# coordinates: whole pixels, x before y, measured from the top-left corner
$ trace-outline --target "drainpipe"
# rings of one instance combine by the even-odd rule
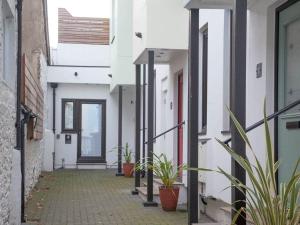
[[[56,108],[56,89],[58,86],[58,84],[56,83],[51,83],[50,85],[53,90],[53,121],[52,119],[53,125],[53,134],[55,134],[56,128],[56,114],[55,116]]]
[[[21,153],[21,222],[25,222],[24,205],[25,205],[24,200],[25,202],[25,180],[24,176],[25,172],[24,165],[25,165],[24,158],[24,139],[22,142],[22,127],[25,127],[22,125],[21,116],[22,111],[21,108],[21,84],[22,62],[22,0],[18,0],[16,8],[17,10],[18,35],[18,39],[17,60],[17,78],[16,109],[16,149],[20,151]]]
[[[56,89],[58,86],[58,84],[56,83],[51,83],[50,85],[53,90],[53,116],[52,123],[53,121],[52,129],[53,127],[52,131],[53,129],[54,138],[55,140],[56,124]],[[53,161],[53,170],[55,170],[55,142],[54,140],[54,144]]]
[[[18,21],[17,19],[18,25],[18,40],[17,59],[17,90],[16,109],[17,107],[16,114],[16,148],[17,150],[21,150],[21,87],[22,59],[22,0],[18,0],[16,8],[17,8],[17,13]]]

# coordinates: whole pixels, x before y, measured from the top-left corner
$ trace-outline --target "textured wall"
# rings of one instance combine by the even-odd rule
[[[45,67],[46,64],[44,55],[46,55],[46,40],[44,22],[43,4],[43,0],[38,0],[34,1],[30,0],[23,0],[23,28],[22,32],[23,37],[22,42],[23,46],[23,53],[25,53],[31,64],[32,70],[33,68],[43,84],[44,81],[45,73],[46,72]],[[25,149],[25,197],[27,198],[30,192],[37,182],[41,172],[43,155],[44,147],[44,139],[38,141],[30,140],[26,140]],[[43,87],[46,86],[42,84]]]
[[[27,198],[30,192],[37,182],[42,169],[42,164],[45,146],[45,141],[44,143],[45,138],[43,137],[44,138],[38,141],[34,140],[26,140],[25,153],[25,196],[27,200]],[[40,53],[37,67],[43,92],[46,93],[46,89],[47,87],[45,83],[46,81],[46,74],[47,70],[46,69],[47,65],[45,59],[45,57]],[[43,130],[45,127],[45,120],[43,124]],[[48,116],[44,115],[44,120]],[[45,108],[44,110],[44,114],[46,112]]]
[[[12,223],[9,222],[10,216],[10,204],[12,168],[13,153],[15,144],[15,117],[16,113],[15,94],[15,88],[9,86],[7,81],[4,81],[4,69],[3,60],[4,62],[3,53],[4,48],[3,29],[3,19],[4,15],[2,13],[6,10],[5,12],[8,12],[8,4],[5,5],[6,8],[2,9],[4,6],[4,1],[1,1],[0,4],[0,224],[7,225]],[[13,71],[13,68],[7,68],[7,71]],[[16,74],[11,74],[11,76],[16,76]],[[9,0],[9,4],[13,3]],[[14,50],[12,47],[12,51]]]
[[[0,81],[0,125],[1,129],[0,136],[0,198],[0,224],[8,224],[9,216],[9,196],[11,180],[12,166],[12,155],[15,144],[15,109],[15,104],[10,104],[15,102],[15,99],[13,93],[7,86],[3,81]]]

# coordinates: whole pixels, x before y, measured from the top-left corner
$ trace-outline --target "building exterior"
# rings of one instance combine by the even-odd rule
[[[131,80],[121,80],[128,77],[127,73],[131,72],[130,66],[124,67],[119,62],[112,65],[111,60],[115,63],[114,56],[126,61],[129,56],[124,56],[125,50],[121,51],[115,46],[110,47],[110,24],[108,18],[92,18],[74,17],[66,9],[59,9],[58,20],[59,35],[57,48],[51,50],[52,61],[48,68],[47,80],[48,84],[48,123],[47,128],[55,134],[49,136],[49,143],[53,143],[46,152],[45,162],[53,161],[54,153],[54,169],[62,168],[99,169],[117,166],[118,128],[118,90],[117,85],[124,84],[123,107],[123,123],[126,130],[123,135],[124,144],[128,142],[131,147],[133,146],[133,138],[131,134],[134,128],[134,92],[130,86]],[[52,170],[52,163],[48,163],[47,170]],[[120,35],[119,29],[114,27],[116,35]],[[115,37],[115,43],[119,43],[120,37]],[[122,70],[123,76],[119,74]]]
[[[155,153],[164,153],[177,164],[179,160],[179,150],[183,146],[183,163],[192,164],[188,154],[198,158],[198,162],[193,161],[194,166],[212,169],[220,167],[228,171],[236,172],[236,166],[232,166],[231,157],[225,153],[215,139],[225,140],[236,135],[230,124],[229,114],[226,105],[232,109],[246,128],[263,119],[263,105],[265,97],[267,101],[267,113],[271,114],[297,101],[296,89],[292,84],[299,68],[294,64],[299,58],[297,41],[299,36],[297,32],[299,13],[296,13],[300,1],[248,1],[246,11],[244,9],[244,3],[234,5],[232,1],[196,1],[184,1],[184,5],[190,12],[190,24],[194,25],[189,32],[182,32],[182,28],[177,20],[184,21],[185,29],[188,30],[188,19],[179,18],[180,12],[173,10],[168,10],[162,5],[158,8],[152,9],[155,14],[147,19],[155,2],[139,1],[134,4],[134,28],[133,32],[134,64],[149,64],[147,53],[155,51],[155,96],[154,113],[156,120],[154,131],[157,135],[180,123],[181,112],[185,121],[191,120],[188,110],[197,112],[198,122],[198,130],[197,149],[189,147],[189,132],[193,134],[187,123],[183,128],[183,145],[179,137],[181,133],[181,127],[157,139],[153,146]],[[235,197],[230,190],[222,190],[230,185],[225,178],[217,174],[207,174],[199,172],[198,182],[190,182],[188,176],[183,174],[182,181],[188,189],[193,190],[192,185],[199,189],[199,198],[193,196],[196,202],[191,206],[192,216],[188,222],[196,222],[195,212],[204,211],[204,207],[199,200],[202,196],[209,203],[206,207],[206,213],[220,222],[227,223],[231,220],[231,212],[229,206]],[[290,171],[300,153],[291,147],[289,154],[281,150],[287,145],[287,140],[297,147],[297,130],[288,128],[297,117],[296,107],[270,122],[275,148],[274,156],[285,163],[279,170],[279,182],[283,182],[285,177]],[[259,127],[249,133],[250,140],[260,161],[264,162],[265,156],[263,149],[265,148],[263,128]],[[179,37],[175,40],[186,40],[190,38],[189,51],[183,51],[164,60],[164,52],[175,38],[171,37]],[[198,92],[198,101],[199,108],[189,108],[188,100],[191,96],[192,89]],[[188,80],[193,83],[189,74],[199,78],[197,88],[188,85]],[[237,143],[231,143],[244,154],[251,158]],[[183,102],[178,98],[183,80]],[[159,10],[169,11],[163,18],[159,17]],[[168,9],[172,8],[176,2],[168,3]],[[170,32],[174,26],[180,34]],[[169,20],[174,21],[173,25],[163,23]],[[177,107],[183,103],[183,113]],[[155,40],[157,44],[151,46],[151,40]],[[150,25],[157,29],[150,32]],[[161,56],[157,53],[157,48],[161,51]],[[169,43],[163,43],[166,37]],[[234,17],[242,12],[239,18]],[[161,25],[165,29],[159,31]],[[192,45],[193,41],[199,45]],[[183,79],[177,77],[182,74]],[[199,11],[199,17],[195,16]],[[243,22],[247,20],[247,26]]]
[[[151,158],[153,152],[157,154],[164,153],[178,166],[183,165],[213,169],[220,167],[236,176],[246,183],[248,177],[214,139],[224,140],[231,138],[230,144],[242,156],[252,158],[230,121],[228,107],[232,110],[245,129],[263,119],[263,104],[266,97],[267,114],[271,114],[287,107],[291,108],[274,117],[270,124],[272,131],[275,158],[281,162],[278,175],[278,182],[284,182],[299,154],[297,147],[299,143],[299,97],[300,21],[300,0],[163,0],[112,0],[112,18],[75,17],[65,9],[58,9],[58,46],[50,50],[48,42],[46,1],[23,0],[22,8],[19,1],[2,0],[0,14],[0,127],[4,130],[0,134],[0,224],[20,224],[20,218],[24,219],[24,205],[42,170],[51,171],[58,169],[96,169],[117,168],[117,176],[122,175],[122,146],[128,143],[137,161]],[[189,224],[197,223],[202,211],[222,224],[229,224],[232,214],[229,205],[244,198],[235,190],[225,189],[231,184],[220,174],[191,171],[183,171],[178,179],[182,185],[180,203],[188,205]],[[156,206],[156,199],[153,195],[153,173],[147,170],[147,187],[141,187],[140,174],[136,173],[134,194],[137,190],[146,201],[144,206]],[[265,147],[263,129],[259,126],[248,133],[255,153],[260,161],[265,162]],[[233,205],[238,210],[244,204],[239,202]],[[246,223],[241,219],[239,225]]]
[[[0,97],[0,118],[1,128],[0,141],[1,145],[0,158],[1,163],[0,170],[1,171],[0,180],[1,185],[0,192],[0,224],[9,224],[13,220],[12,216],[20,214],[20,210],[14,207],[15,202],[20,208],[21,204],[20,201],[21,197],[20,192],[21,181],[20,160],[20,155],[19,151],[14,149],[16,142],[16,132],[15,128],[16,116],[16,91],[17,69],[16,61],[17,53],[17,12],[15,8],[16,1],[1,1],[1,7],[0,16],[1,20],[0,24],[1,30],[1,50],[0,63],[1,67],[0,74],[0,90],[1,88]]]
[[[33,4],[29,1],[23,1],[22,6],[20,1],[7,1],[5,0],[1,2],[1,93],[1,120],[1,151],[0,156],[1,166],[0,170],[1,177],[0,224],[20,224],[24,217],[24,205],[27,198],[38,180],[42,166],[42,158],[44,146],[43,137],[43,110],[44,112],[43,98],[45,78],[45,72],[47,56],[47,37],[45,25],[45,5],[43,1],[38,1]],[[32,127],[33,118],[25,119],[28,111],[32,113],[38,113],[36,119],[39,129]],[[31,104],[26,96],[32,91],[37,91],[31,97]],[[28,78],[34,79],[35,83],[29,85]],[[23,24],[23,30],[21,30],[20,24]],[[32,40],[32,35],[38,37]],[[21,63],[25,69],[21,69]],[[22,55],[22,59],[18,57]],[[17,60],[20,64],[16,64]],[[38,103],[34,101],[41,101]]]

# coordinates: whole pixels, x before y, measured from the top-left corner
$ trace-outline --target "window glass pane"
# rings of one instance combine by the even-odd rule
[[[63,128],[70,130],[74,129],[74,122],[73,124],[74,118],[73,119],[74,115],[74,103],[72,102],[66,102],[64,108],[65,106],[65,113],[64,117],[65,121],[65,127]]]
[[[100,104],[82,104],[82,118],[81,125],[82,129],[81,142],[81,156],[86,157],[101,157],[102,135],[102,105]]]

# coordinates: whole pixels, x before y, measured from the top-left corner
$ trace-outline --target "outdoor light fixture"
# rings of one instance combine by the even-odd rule
[[[78,72],[75,72],[74,75],[75,76],[77,77],[78,76]]]
[[[142,38],[142,33],[140,32],[136,32],[135,34],[138,38]]]

